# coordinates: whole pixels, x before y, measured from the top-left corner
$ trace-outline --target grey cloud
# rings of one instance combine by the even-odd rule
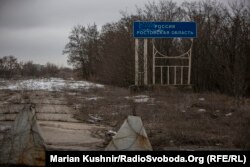
[[[96,23],[99,29],[106,23],[117,21],[121,16],[119,12],[125,10],[130,13],[134,12],[137,8],[135,6],[141,7],[148,1],[142,0],[0,0],[0,57],[12,54],[22,60],[33,60],[34,62],[43,64],[49,61],[60,65],[62,64],[66,65],[66,56],[61,54],[63,49],[68,40],[67,38],[73,26],[78,24],[85,25]],[[180,2],[184,0],[176,0],[176,2]],[[155,0],[148,0],[151,1]]]
[[[9,5],[5,0],[1,3],[6,4],[1,7],[0,16],[0,27],[6,27],[14,29],[19,28],[23,28],[36,27],[46,25],[60,25],[77,24],[78,22],[83,23],[88,22],[90,23],[95,22],[99,22],[96,24],[102,24],[106,21],[116,21],[119,17],[119,10],[121,10],[135,7],[136,3],[135,1],[113,0],[56,0],[10,0]]]
[[[44,64],[49,61],[61,65],[61,64],[66,65],[67,60],[66,55],[62,55],[62,51],[68,40],[67,38],[73,26],[78,24],[85,25],[96,23],[99,28],[104,24],[108,22],[117,21],[120,17],[119,10],[127,10],[131,12],[135,10],[135,5],[139,6],[144,3],[144,0],[136,0],[138,1],[130,0],[127,1],[123,0],[50,0],[0,0],[0,57],[12,54],[13,55],[24,61],[31,60],[35,62]]]

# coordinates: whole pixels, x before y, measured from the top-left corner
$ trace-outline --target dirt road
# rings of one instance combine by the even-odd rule
[[[46,145],[46,150],[100,150],[104,149],[105,136],[105,132],[111,128],[107,126],[85,123],[73,117],[78,112],[77,107],[71,104],[68,104],[64,92],[59,92],[33,91],[23,93],[21,92],[16,92],[2,91],[0,95],[1,96],[0,107],[0,141],[3,136],[3,134],[9,131],[17,114],[22,110],[25,105],[31,104],[35,109],[38,122],[40,126],[41,132]]]
[[[241,106],[236,109],[233,97],[221,94],[211,93],[196,93],[182,90],[157,88],[153,91],[148,91],[131,94],[127,89],[105,86],[105,88],[95,88],[88,90],[80,89],[61,91],[48,91],[42,90],[38,91],[0,90],[0,141],[5,132],[9,130],[16,115],[26,104],[33,105],[36,111],[38,123],[40,124],[42,135],[45,141],[48,150],[103,150],[108,143],[104,134],[109,130],[117,131],[128,116],[134,114],[141,117],[149,139],[154,150],[218,150],[241,149],[249,149],[250,144],[249,141],[250,99],[245,99]],[[91,124],[89,120],[90,114],[100,117],[104,120],[97,123]]]

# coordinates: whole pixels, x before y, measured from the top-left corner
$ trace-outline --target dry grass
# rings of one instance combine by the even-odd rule
[[[219,149],[223,150],[232,149],[250,149],[250,127],[250,112],[248,109],[250,105],[247,99],[245,99],[246,102],[239,108],[235,107],[234,98],[224,95],[213,93],[203,93],[199,94],[190,92],[190,90],[182,90],[165,88],[165,89],[158,88],[153,91],[140,93],[154,98],[154,102],[140,103],[135,103],[130,100],[123,98],[130,95],[128,90],[116,88],[116,90],[108,89],[104,91],[98,90],[92,92],[81,94],[80,93],[76,96],[68,96],[69,101],[80,104],[79,112],[75,117],[87,122],[89,118],[88,114],[96,115],[101,117],[104,119],[98,124],[107,124],[114,127],[114,130],[118,130],[123,121],[128,115],[132,115],[135,111],[138,116],[141,116],[145,127],[154,150],[160,150],[169,149],[173,150],[184,149],[201,149],[210,150]],[[83,98],[91,96],[100,96],[103,98],[98,100],[87,101]],[[199,109],[204,109],[206,112],[199,112]],[[199,100],[199,98],[204,98],[204,101]]]
[[[103,122],[102,120],[101,123],[107,125],[115,127],[115,129],[118,129],[120,125],[124,120],[127,116],[132,114],[132,109],[129,101],[124,98],[127,95],[122,88],[120,93],[116,93],[120,90],[112,92],[108,91],[100,91],[100,90],[93,92],[92,91],[87,93],[68,96],[69,101],[70,103],[74,102],[78,107],[80,104],[79,111],[76,115],[76,119],[77,118],[83,121],[87,121],[88,122],[90,114],[96,116],[103,118]],[[87,100],[95,97],[100,97],[99,99],[93,100]]]
[[[81,121],[88,122],[90,114],[101,117],[103,120],[95,124],[104,124],[113,127],[113,130],[117,131],[123,122],[125,118],[129,115],[135,114],[141,117],[152,145],[154,150],[171,150],[188,149],[195,150],[199,149],[210,150],[219,149],[223,150],[232,149],[250,149],[250,99],[243,99],[241,106],[237,108],[234,99],[228,96],[214,93],[194,93],[189,90],[180,90],[173,88],[157,88],[152,91],[130,94],[129,90],[119,88],[107,87],[104,89],[91,89],[87,91],[82,90],[76,91],[68,90],[60,93],[56,92],[30,92],[0,91],[1,106],[5,105],[4,102],[15,103],[19,103],[27,101],[29,95],[35,101],[46,103],[46,99],[54,99],[54,104],[61,103],[76,112],[75,117]],[[154,100],[141,103],[136,103],[124,97],[131,97],[139,94],[148,96]],[[67,101],[60,101],[62,96],[66,97]],[[7,120],[12,118],[3,118]],[[96,99],[93,97],[101,97]],[[203,109],[203,112],[198,110]],[[205,100],[198,100],[203,98]]]

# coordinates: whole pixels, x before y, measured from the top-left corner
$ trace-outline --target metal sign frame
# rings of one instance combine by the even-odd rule
[[[138,37],[139,36],[134,36],[135,38],[135,85],[137,86],[142,85],[147,86],[148,84],[148,66],[147,68],[148,60],[148,38],[153,38],[152,41],[153,49],[152,74],[152,84],[154,85],[156,84],[155,79],[155,74],[156,68],[160,68],[160,84],[163,85],[190,85],[191,83],[191,68],[192,54],[193,38],[195,38],[197,34],[196,23],[194,22],[145,22],[138,21],[133,23],[135,24],[133,25],[140,23],[145,23],[150,26],[150,23],[153,23],[158,25],[164,23],[173,25],[178,24],[187,23],[191,23],[195,25],[195,36],[186,37],[174,36],[167,37],[165,36],[160,37],[154,36],[147,36],[149,37],[144,36]],[[154,44],[154,38],[192,38],[191,41],[191,46],[189,50],[179,56],[168,56],[164,55],[157,50]],[[187,59],[189,64],[185,65],[156,65],[156,60],[158,59],[169,59],[167,60],[176,59]],[[143,39],[143,68],[143,72],[140,72],[139,69],[139,39]],[[184,77],[183,70],[184,68],[188,68],[188,78],[186,83],[184,83]],[[163,69],[167,67],[167,81],[165,84],[163,81]],[[174,70],[174,82],[170,84],[170,69],[173,68]],[[177,83],[177,69],[181,69],[180,79],[180,83]],[[142,28],[147,28],[147,25]],[[134,28],[134,33],[135,35],[135,26]],[[143,80],[142,77],[142,73],[143,73]],[[183,31],[185,28],[184,26]]]
[[[186,52],[178,56],[170,56],[164,55],[157,50],[154,44],[154,40],[153,43],[153,63],[152,61],[153,71],[152,69],[153,74],[152,75],[153,85],[155,85],[155,70],[156,68],[160,68],[160,84],[163,85],[190,85],[191,83],[191,63],[192,53],[193,39],[191,39],[191,44],[190,49]],[[188,60],[188,61],[187,65],[156,65],[156,59],[165,59],[169,60],[176,59],[184,59]],[[167,68],[167,74],[166,79],[167,77],[167,81],[165,84],[163,81],[163,68]],[[173,68],[174,70],[174,82],[171,83],[170,80],[170,69]],[[188,76],[187,81],[185,84],[184,79],[184,68],[187,68],[188,70]],[[179,77],[181,82],[177,83],[177,77],[178,79],[177,72],[178,67],[180,70],[180,75]]]
[[[195,22],[164,22],[156,21],[152,22],[148,21],[135,21],[133,24],[133,37],[136,38],[196,38],[197,36],[197,26]]]

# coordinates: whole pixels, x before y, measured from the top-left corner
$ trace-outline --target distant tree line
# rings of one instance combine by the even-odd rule
[[[134,21],[196,21],[198,30],[198,38],[194,39],[193,47],[192,68],[192,77],[191,81],[194,89],[197,91],[218,91],[239,97],[246,94],[246,90],[249,89],[250,69],[250,7],[246,1],[241,0],[232,2],[227,5],[211,0],[203,1],[185,2],[180,5],[172,1],[163,1],[149,2],[142,8],[138,8],[136,14],[129,14],[122,11],[122,18],[117,22],[105,24],[99,32],[96,25],[90,25],[86,27],[81,25],[75,26],[70,34],[68,42],[63,52],[68,55],[68,61],[79,73],[84,79],[93,79],[103,83],[121,86],[128,86],[134,84],[134,42],[132,26]],[[156,39],[156,47],[161,51],[169,55],[176,55],[182,53],[190,47],[190,41],[183,39]],[[148,54],[149,64],[152,59],[152,55]],[[149,47],[149,52],[152,53],[152,47]],[[149,78],[151,74],[149,71]]]
[[[31,61],[23,62],[18,62],[17,58],[13,56],[5,56],[1,58],[0,59],[0,78],[11,79],[26,78],[30,78],[49,77],[58,77],[67,78],[72,77],[72,70],[68,68],[64,67],[58,67],[57,65],[50,63],[44,64],[46,65],[35,64]]]

